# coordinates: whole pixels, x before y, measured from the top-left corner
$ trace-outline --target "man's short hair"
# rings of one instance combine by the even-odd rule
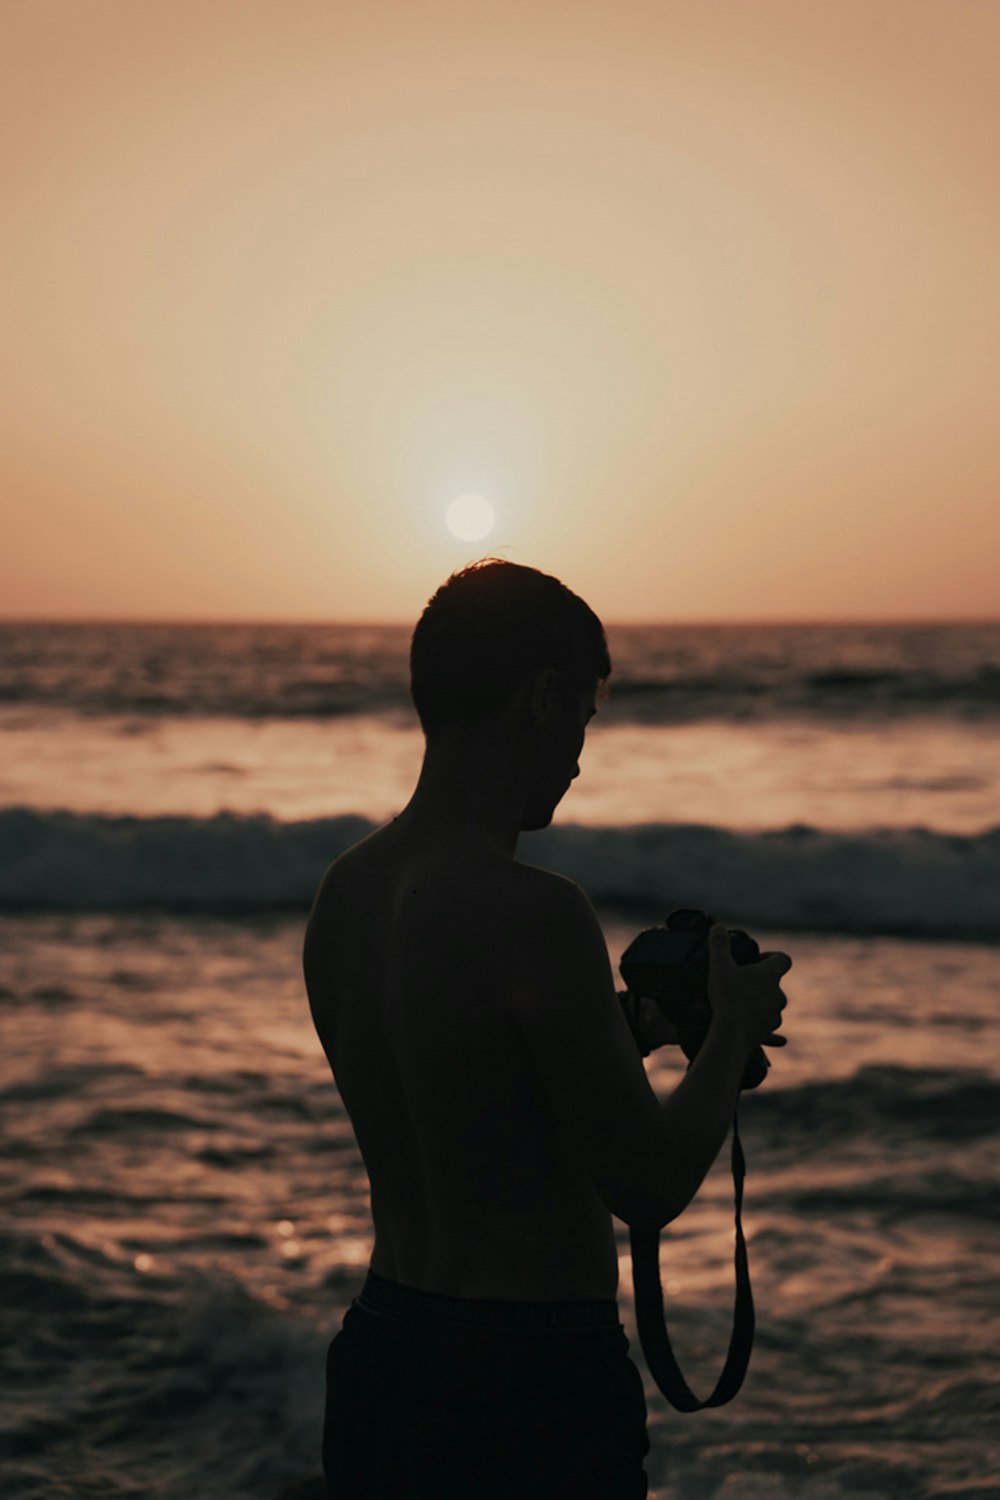
[[[611,663],[603,626],[589,606],[554,576],[500,559],[487,557],[451,575],[430,599],[413,632],[410,657],[412,697],[428,740],[450,727],[475,723],[501,707],[529,674],[547,668],[554,669],[559,687],[568,695],[603,682],[611,673]]]

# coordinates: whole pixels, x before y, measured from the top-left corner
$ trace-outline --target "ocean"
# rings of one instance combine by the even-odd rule
[[[407,630],[395,627],[0,624],[0,1304],[0,1494],[6,1499],[318,1500],[324,1350],[361,1283],[370,1249],[367,1185],[352,1134],[311,1026],[298,965],[304,918],[325,864],[406,802],[419,768],[421,740],[406,689]],[[549,830],[523,838],[519,855],[577,878],[597,905],[614,963],[634,933],[677,905],[696,905],[792,954],[785,1048],[740,1112],[748,1165],[745,1212],[758,1333],[746,1386],[729,1407],[682,1417],[647,1383],[653,1500],[995,1499],[1000,1493],[997,1255],[1000,1139],[1000,623],[954,625],[609,627],[614,672],[572,787]],[[691,1208],[663,1234],[662,1270],[674,1343],[691,1384],[707,1394],[723,1362],[732,1311],[732,1185],[724,1152]],[[633,1318],[626,1230],[619,1225],[622,1318],[645,1379]],[[653,1085],[666,1092],[682,1073],[674,1048],[648,1059]]]

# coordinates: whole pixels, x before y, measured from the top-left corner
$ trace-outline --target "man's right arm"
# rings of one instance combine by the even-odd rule
[[[678,1216],[691,1201],[725,1140],[733,1115],[749,1050],[779,1025],[783,999],[777,983],[791,963],[784,954],[769,956],[763,963],[738,969],[718,933],[712,947],[714,1015],[705,1041],[681,1083],[662,1104],[652,1089],[616,995],[605,941],[597,917],[583,892],[570,881],[536,872],[539,876],[508,985],[507,998],[556,1117],[610,1212],[631,1226],[658,1229]]]

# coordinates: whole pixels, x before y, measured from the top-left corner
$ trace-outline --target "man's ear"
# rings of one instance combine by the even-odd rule
[[[532,674],[525,682],[525,703],[529,722],[533,728],[539,727],[551,715],[555,691],[555,671],[551,668],[543,668]]]

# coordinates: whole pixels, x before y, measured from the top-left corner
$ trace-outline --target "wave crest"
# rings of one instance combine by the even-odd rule
[[[921,827],[834,832],[803,825],[754,833],[702,825],[650,823],[625,827],[559,826],[522,838],[521,858],[556,870],[578,881],[596,903],[641,913],[661,912],[679,905],[705,906],[721,919],[767,928],[997,940],[1000,936],[1000,912],[994,896],[1000,882],[1000,826],[975,835],[946,834]],[[10,910],[165,910],[218,913],[307,908],[327,864],[376,827],[368,818],[351,815],[295,822],[223,813],[210,818],[106,816],[16,808],[0,811],[0,908]]]

